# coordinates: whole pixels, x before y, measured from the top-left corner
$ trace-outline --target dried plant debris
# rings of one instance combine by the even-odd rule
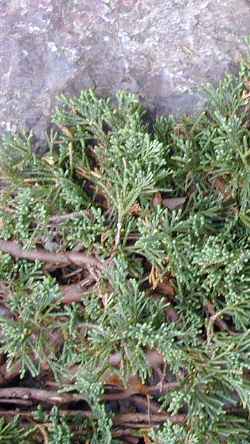
[[[63,98],[53,120],[59,131],[50,132],[47,153],[42,156],[34,155],[31,135],[6,136],[1,142],[0,258],[0,441],[4,443],[101,444],[115,443],[150,444],[215,443],[250,444],[249,411],[250,407],[250,156],[249,103],[249,67],[243,64],[238,78],[227,77],[216,90],[208,89],[209,102],[207,112],[195,118],[187,117],[177,123],[172,117],[161,117],[149,128],[144,110],[135,95],[120,92],[115,103],[98,97],[89,89],[76,98]]]

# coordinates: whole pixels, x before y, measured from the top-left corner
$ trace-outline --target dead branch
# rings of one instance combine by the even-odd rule
[[[28,417],[32,418],[37,416],[37,411],[30,411],[24,412],[17,409],[13,410],[0,410],[0,417],[10,417],[17,416],[17,415],[21,417]],[[67,417],[67,416],[72,417],[78,416],[85,417],[91,417],[93,413],[89,410],[61,410],[60,408],[60,416]]]
[[[159,384],[152,386],[148,386],[141,384],[137,384],[133,385],[127,389],[125,390],[114,393],[108,393],[104,395],[102,399],[106,401],[122,400],[125,399],[130,398],[131,396],[140,394],[148,396],[148,395],[153,396],[159,395],[158,396],[165,394],[170,391],[179,388],[180,384],[176,382],[171,382],[173,383],[165,383]]]
[[[79,302],[81,301],[83,296],[87,294],[91,291],[93,291],[93,286],[90,288],[88,287],[96,281],[92,278],[94,277],[89,277],[88,279],[84,279],[84,280],[78,283],[69,285],[61,286],[60,288],[63,294],[63,297],[62,302],[65,304],[70,304],[74,302]],[[88,285],[87,289],[86,285]]]
[[[166,383],[160,383],[154,386],[150,386],[147,388],[147,392],[149,395],[156,396],[160,396],[169,392],[170,391],[175,390],[180,387],[180,383],[178,382],[168,382]]]
[[[87,294],[94,289],[93,284],[97,281],[91,276],[75,284],[60,286],[60,289],[64,297],[55,302],[62,303],[67,305],[75,302],[80,302],[83,296]],[[0,305],[0,315],[11,319],[12,315],[10,311],[7,307]],[[7,300],[12,296],[9,290],[4,294],[2,290],[1,296],[2,300]],[[1,383],[1,366],[0,368],[0,385]]]
[[[113,437],[117,437],[117,438],[126,436],[130,436],[131,434],[132,432],[133,434],[133,429],[127,429],[121,428],[123,429],[116,429],[112,434]]]
[[[149,421],[149,415],[141,413],[126,413],[118,415],[113,418],[113,424],[119,426],[127,426],[133,428],[140,428],[149,426],[152,427],[153,425],[160,424],[168,420],[175,424],[185,424],[187,420],[187,415],[171,415],[164,413],[150,415],[150,424]]]
[[[131,401],[134,406],[142,412],[149,412],[147,413],[151,415],[153,414],[157,414],[162,412],[160,404],[157,402],[153,400],[148,397],[146,398],[142,396],[134,395],[136,396],[131,397]]]
[[[216,313],[216,312],[212,303],[208,303],[206,306],[207,311],[211,316],[212,322],[214,322],[220,330],[230,332],[230,330],[228,326],[224,321],[220,319]]]
[[[0,398],[15,399],[19,399],[30,400],[60,405],[69,403],[74,402],[85,400],[85,396],[77,394],[66,394],[68,393],[61,394],[56,391],[51,391],[40,389],[29,388],[23,387],[10,387],[6,388],[0,388]]]
[[[100,270],[103,270],[104,266],[102,262],[98,259],[92,256],[88,256],[83,253],[75,252],[71,252],[59,253],[49,252],[43,249],[26,250],[19,244],[15,241],[10,241],[0,240],[0,250],[4,252],[9,254],[17,259],[26,259],[32,261],[36,260],[47,263],[61,265],[66,266],[72,264],[78,266],[85,266],[94,267]]]
[[[57,225],[58,224],[64,223],[64,222],[69,220],[73,220],[80,217],[84,215],[84,211],[77,211],[70,213],[61,215],[57,215],[53,216],[49,219],[49,223]]]
[[[138,444],[139,440],[139,438],[137,437],[132,436],[128,436],[125,435],[119,439],[122,439],[124,443],[129,444]]]
[[[33,420],[31,420],[33,424],[37,427],[41,434],[44,442],[44,444],[49,444],[49,439],[48,434],[44,426],[40,424],[35,423]]]
[[[31,406],[33,405],[32,401],[23,399],[16,399],[0,398],[0,404],[15,404],[21,406]]]
[[[178,415],[171,415],[164,413],[154,414],[150,415],[141,413],[127,413],[118,415],[113,418],[113,425],[122,427],[122,428],[126,427],[126,433],[129,436],[133,429],[147,428],[151,428],[156,425],[159,425],[163,423],[168,420],[174,424],[185,424],[187,420],[187,416],[182,414]],[[1,409],[0,412],[0,417],[10,417],[19,416],[25,418],[34,418],[36,415],[36,411],[32,411],[24,412],[18,409],[10,410],[5,410]],[[86,417],[91,417],[93,413],[89,410],[85,410],[60,410],[60,415],[64,417],[73,417],[77,416]],[[114,436],[124,436],[122,431],[114,431]]]

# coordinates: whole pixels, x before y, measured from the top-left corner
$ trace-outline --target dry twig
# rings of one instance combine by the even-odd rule
[[[31,400],[35,401],[44,402],[48,404],[55,404],[59,405],[85,400],[85,396],[77,394],[62,394],[55,391],[51,391],[40,389],[31,388],[25,387],[9,387],[7,388],[0,388],[0,398],[12,399]]]
[[[168,420],[175,424],[185,424],[187,420],[187,415],[171,415],[164,413],[154,414],[150,416],[150,423],[148,422],[149,418],[148,414],[138,413],[126,413],[115,416],[113,420],[113,424],[119,426],[125,426],[133,428],[153,427],[151,426],[155,425],[160,424]]]
[[[9,254],[17,259],[25,259],[33,261],[37,260],[42,262],[60,265],[66,266],[71,264],[79,266],[89,266],[95,267],[100,270],[103,270],[104,264],[98,259],[92,256],[88,256],[83,253],[74,252],[56,253],[49,252],[40,248],[32,250],[26,250],[19,244],[15,241],[0,240],[0,250],[4,252]]]

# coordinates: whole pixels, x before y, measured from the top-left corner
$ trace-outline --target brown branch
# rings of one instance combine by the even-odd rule
[[[112,436],[117,438],[122,437],[126,437],[131,435],[132,432],[133,434],[133,429],[127,429],[121,428],[123,429],[116,429],[112,434]]]
[[[222,320],[218,317],[217,316],[216,312],[212,303],[208,303],[206,306],[207,311],[211,316],[212,320],[217,326],[220,330],[229,332],[230,334],[230,330],[227,324]]]
[[[17,409],[13,410],[0,410],[0,417],[10,417],[17,416],[17,415],[21,417],[28,417],[32,418],[37,416],[37,411],[30,411],[26,412],[20,411]],[[74,416],[91,417],[93,413],[89,410],[61,410],[60,408],[60,416],[66,417],[69,416],[76,417]]]
[[[137,395],[136,395],[132,397],[131,398],[131,403],[141,412],[147,412],[150,416],[153,414],[158,414],[162,412],[161,407],[159,403],[151,399],[150,398],[150,397],[145,398],[145,397]]]
[[[154,386],[149,386],[147,389],[147,393],[150,395],[157,396],[155,395],[160,396],[169,392],[170,391],[178,389],[180,387],[180,383],[178,382],[168,382],[166,383],[160,383]]]
[[[41,434],[43,438],[44,442],[44,444],[49,444],[49,438],[46,430],[44,426],[40,424],[38,424],[32,420],[33,424],[37,427]]]
[[[19,244],[15,241],[10,241],[0,240],[0,250],[4,252],[9,254],[17,259],[25,259],[33,261],[38,260],[42,262],[60,265],[66,266],[71,264],[79,266],[90,266],[98,268],[99,270],[103,270],[104,266],[102,262],[98,259],[94,257],[85,255],[84,253],[75,252],[55,253],[49,252],[43,249],[26,250]]]
[[[0,398],[0,404],[14,404],[22,406],[31,406],[33,405],[32,401],[23,399],[16,399]]]
[[[92,276],[79,282],[75,284],[60,286],[60,289],[64,297],[55,302],[57,303],[70,304],[74,302],[80,302],[83,296],[87,294],[94,289],[93,285],[96,281]],[[7,307],[0,305],[0,315],[6,314],[7,318],[11,319],[12,316],[10,311]],[[3,300],[8,300],[11,295],[10,290],[4,294],[0,293]],[[1,383],[1,366],[0,368],[0,385]]]
[[[106,401],[122,400],[138,394],[155,396],[155,395],[159,396],[165,394],[170,391],[179,388],[180,384],[176,382],[171,382],[173,383],[167,383],[159,384],[152,386],[148,386],[141,384],[137,384],[133,385],[127,389],[125,390],[114,393],[108,393],[104,395],[102,399]]]
[[[150,415],[150,424],[149,422],[149,418],[148,414],[138,413],[126,413],[118,415],[113,418],[113,424],[119,426],[127,426],[133,428],[138,428],[150,426],[163,423],[167,420],[175,424],[185,424],[187,420],[187,415],[171,415],[164,413]]]
[[[61,394],[55,391],[51,391],[40,389],[35,389],[23,387],[10,387],[6,388],[0,388],[0,398],[15,399],[20,399],[38,401],[47,403],[51,404],[55,404],[59,405],[68,403],[73,402],[85,400],[85,398],[83,395],[73,394]]]
[[[60,224],[64,222],[69,220],[73,220],[76,218],[78,218],[84,215],[84,211],[75,211],[77,212],[67,213],[69,214],[57,215],[53,216],[49,219],[49,223],[56,224]]]
[[[102,396],[102,400],[107,401],[119,401],[130,398],[133,395],[138,393],[138,390],[130,389],[126,389],[128,390],[121,391],[114,393],[109,393],[105,394]]]
[[[149,420],[149,415],[140,413],[127,413],[118,415],[113,418],[113,426],[127,427],[126,433],[131,433],[133,429],[146,428],[150,428],[154,426],[159,425],[163,423],[168,420],[174,424],[185,424],[187,420],[187,416],[182,414],[178,415],[160,414],[156,414],[150,415],[150,423]],[[12,410],[5,410],[1,409],[0,412],[0,417],[12,417],[17,416],[30,418],[34,418],[36,415],[36,411],[32,411],[24,412],[18,409]],[[89,410],[60,410],[60,415],[66,417],[74,416],[91,417],[93,413]],[[115,435],[117,432],[114,431]],[[120,436],[120,431],[118,433]]]
[[[65,304],[70,304],[74,302],[79,302],[82,300],[83,296],[87,294],[94,289],[93,288],[93,287],[89,288],[89,286],[95,282],[93,278],[91,277],[88,279],[86,279],[78,283],[69,285],[61,286],[60,288],[63,294],[62,302]],[[88,288],[86,288],[86,283],[88,286]]]
[[[68,279],[76,276],[82,273],[82,267],[80,267],[72,271],[67,272],[66,273],[64,268],[63,270],[63,277],[64,279]]]
[[[124,443],[129,444],[138,444],[139,440],[139,438],[137,437],[132,436],[128,436],[125,435],[119,439],[122,439]]]

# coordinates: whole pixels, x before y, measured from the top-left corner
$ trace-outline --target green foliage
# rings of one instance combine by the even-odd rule
[[[100,258],[104,267],[102,273],[92,265],[78,265],[72,261],[65,265],[29,261],[2,253],[0,264],[1,303],[4,307],[0,317],[0,350],[9,369],[18,366],[20,378],[33,378],[40,383],[49,376],[61,394],[82,394],[83,404],[69,405],[75,411],[90,409],[89,417],[63,414],[61,408],[38,407],[34,420],[38,424],[24,430],[35,443],[40,424],[45,429],[50,443],[72,444],[77,441],[79,435],[93,444],[121,442],[115,417],[118,410],[126,408],[126,404],[114,404],[103,401],[117,380],[116,392],[130,386],[132,377],[137,377],[142,387],[175,381],[176,388],[152,397],[171,419],[148,433],[154,444],[209,444],[246,444],[250,442],[249,416],[250,412],[250,247],[249,238],[250,216],[250,154],[249,105],[249,66],[243,64],[238,79],[228,75],[217,89],[207,88],[208,111],[195,118],[187,117],[177,123],[174,118],[164,117],[157,119],[152,131],[146,121],[146,114],[136,96],[126,93],[119,93],[114,104],[110,99],[99,99],[93,91],[85,91],[77,98],[62,98],[53,120],[59,131],[51,133],[46,154],[38,157],[32,150],[32,136],[7,136],[1,143],[1,172],[6,185],[1,190],[0,211],[1,239],[18,242],[25,252],[40,248],[54,255],[74,252]],[[24,426],[21,418],[12,422],[0,421],[0,442],[14,442]],[[84,282],[83,298],[68,305],[62,302],[66,287]],[[156,369],[149,359],[150,352],[163,358],[165,365]],[[133,435],[142,437],[145,433],[143,423]],[[118,355],[120,361],[115,366],[111,360]],[[169,309],[174,311],[176,317],[169,316]]]
[[[8,444],[17,443],[17,442],[21,444],[27,443],[27,439],[31,437],[31,441],[28,442],[32,443],[33,442],[31,436],[32,436],[35,430],[35,428],[30,428],[29,430],[25,430],[20,424],[20,419],[17,415],[12,422],[8,422],[3,419],[5,418],[0,418],[0,443],[3,444]]]
[[[71,444],[73,435],[71,433],[68,425],[64,419],[60,417],[60,413],[57,408],[54,407],[52,410],[49,418],[51,422],[52,428],[51,426],[50,439],[51,444]]]
[[[21,368],[20,375],[24,376],[25,370],[28,369],[32,376],[37,376],[40,372],[40,364],[49,359],[51,354],[53,355],[53,348],[51,351],[51,345],[50,332],[54,330],[53,321],[50,317],[53,310],[56,299],[61,297],[60,291],[52,278],[44,276],[41,281],[30,278],[25,285],[19,281],[9,302],[9,307],[11,310],[13,317],[0,317],[0,324],[2,331],[2,344],[1,351],[5,353],[8,359],[9,365],[16,361],[20,363]],[[32,358],[34,354],[37,358],[37,363],[35,364]]]

